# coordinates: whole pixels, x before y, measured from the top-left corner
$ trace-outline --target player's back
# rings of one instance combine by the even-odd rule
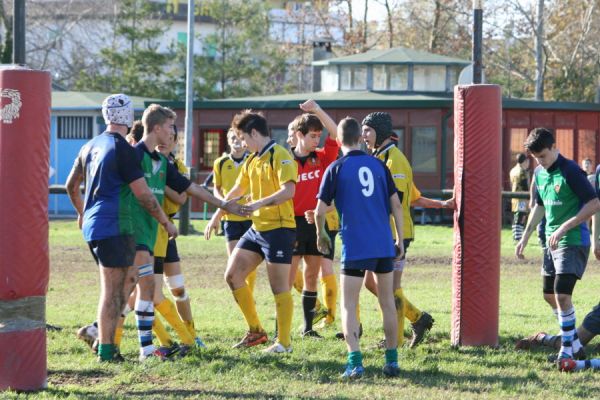
[[[381,161],[360,151],[352,151],[332,164],[330,168],[334,169],[334,178],[335,203],[341,217],[341,233],[344,244],[342,254],[342,260],[353,260],[394,256],[393,243],[389,221],[390,209],[389,194],[395,192],[395,187],[389,188],[388,178],[389,172]]]

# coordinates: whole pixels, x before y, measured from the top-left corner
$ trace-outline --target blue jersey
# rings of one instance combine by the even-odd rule
[[[131,210],[133,196],[128,184],[144,176],[134,150],[119,133],[105,132],[91,140],[82,147],[75,163],[84,172],[85,193],[83,223],[82,228],[84,239],[88,241],[104,239],[109,237],[133,233]]]
[[[382,258],[395,257],[394,243],[389,221],[390,215],[390,197],[398,192],[390,172],[383,162],[359,150],[355,150],[350,152],[330,165],[327,169],[321,183],[318,198],[329,206],[333,200],[340,215],[340,232],[342,239],[342,262],[375,258]]]

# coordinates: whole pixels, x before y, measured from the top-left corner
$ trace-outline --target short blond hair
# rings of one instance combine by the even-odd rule
[[[158,104],[150,104],[145,110],[142,117],[142,122],[145,129],[145,132],[150,133],[156,125],[162,125],[166,120],[171,119],[176,120],[176,113],[171,109],[167,107],[164,107]]]

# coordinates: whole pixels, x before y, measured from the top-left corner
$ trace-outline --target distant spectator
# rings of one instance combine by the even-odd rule
[[[519,153],[516,158],[516,164],[510,171],[511,190],[514,192],[528,192],[530,187],[529,164],[529,159],[525,153]],[[518,242],[521,239],[529,211],[529,207],[527,199],[512,199],[512,205],[511,209],[514,214],[512,229],[513,239]]]

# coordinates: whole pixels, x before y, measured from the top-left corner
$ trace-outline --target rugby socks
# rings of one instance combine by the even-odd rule
[[[176,332],[180,339],[183,344],[188,345],[194,345],[194,337],[190,334],[188,330],[183,323],[176,310],[175,306],[171,300],[166,298],[156,306],[156,311],[158,311],[173,328]]]
[[[586,369],[600,369],[600,359],[590,359],[588,360],[575,360],[575,365],[576,365],[574,369],[576,371]]]
[[[404,342],[404,325],[405,311],[404,302],[405,300],[401,288],[394,290],[394,297],[397,315],[398,326],[397,330],[397,334],[398,346],[403,346]]]
[[[260,332],[264,331],[264,330],[260,323],[256,309],[255,302],[252,293],[247,285],[239,288],[232,291],[233,296],[241,310],[247,323],[249,331],[254,332]]]
[[[348,352],[347,358],[348,362],[348,365],[352,368],[359,366],[362,366],[363,357],[362,356],[362,352],[360,351],[351,351],[353,352]]]
[[[304,317],[304,332],[308,332],[308,331],[312,330],[313,318],[315,314],[315,308],[317,297],[317,292],[303,290],[302,295],[302,302]]]
[[[289,347],[291,344],[291,330],[293,311],[293,303],[291,291],[274,294],[276,306],[276,316],[278,328],[278,342],[285,347]]]
[[[108,361],[112,360],[116,351],[116,346],[113,344],[99,344],[98,347],[98,355],[100,360],[103,361]]]
[[[561,340],[559,335],[554,335],[544,334],[546,335],[542,336],[540,340],[542,345],[548,347],[554,348],[554,346],[557,340]]]
[[[192,320],[186,321],[184,320],[183,322],[186,328],[190,334],[194,337],[196,337],[196,333],[194,321]]]
[[[138,299],[135,304],[135,313],[138,336],[140,344],[140,354],[146,356],[154,352],[155,348],[152,343],[152,327],[154,319],[154,306],[152,301],[149,301]]]
[[[386,349],[385,352],[385,363],[388,364],[394,362],[398,363],[398,353],[397,348],[392,348],[394,349]]]
[[[559,358],[573,358],[573,351],[578,351],[581,346],[576,335],[575,324],[575,311],[573,307],[571,309],[564,311],[560,311],[559,316],[559,320],[561,331],[561,347],[559,353]],[[574,344],[576,340],[577,344]]]
[[[405,317],[413,324],[417,322],[422,316],[422,311],[420,310],[411,303],[404,294],[402,288],[400,288],[395,291],[396,294],[398,292],[402,299]]]
[[[303,290],[303,285],[304,285],[302,272],[299,267],[296,271],[296,274],[294,279],[293,286],[296,291],[301,294]]]
[[[255,285],[257,277],[257,269],[254,269],[246,278],[246,282],[248,286],[250,289],[251,293],[254,293]]]
[[[166,347],[170,347],[172,344],[172,339],[170,335],[167,331],[165,327],[160,318],[155,318],[153,324],[152,330],[154,334],[157,338],[161,346]]]
[[[336,278],[334,274],[321,277],[322,294],[324,302],[326,308],[328,313],[326,319],[326,323],[331,323],[335,320],[336,314],[337,299],[338,287]]]
[[[114,343],[117,348],[119,348],[121,343],[124,329],[124,324],[126,317],[131,311],[131,309],[128,304],[126,304],[117,324],[116,331],[115,329]]]

